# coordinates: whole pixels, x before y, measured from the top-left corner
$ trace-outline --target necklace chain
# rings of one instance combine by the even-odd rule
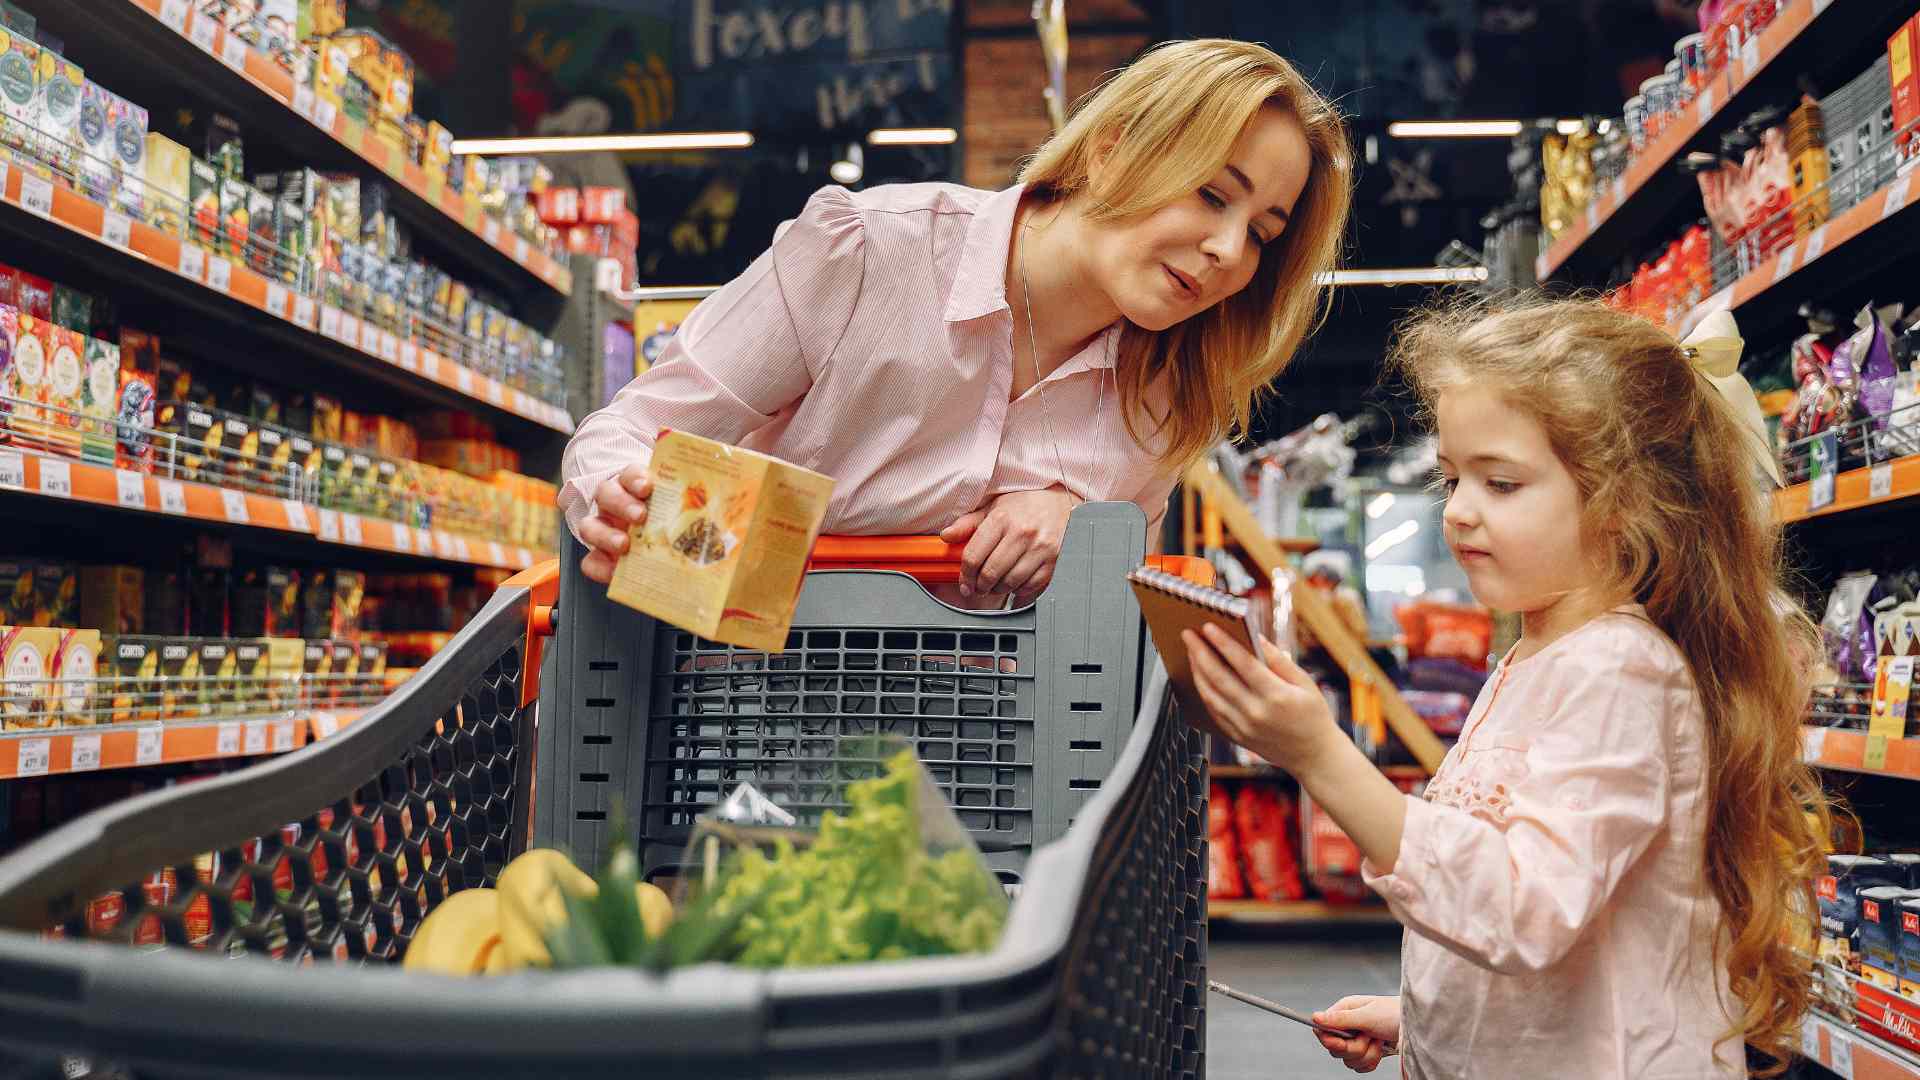
[[[1026,266],[1027,244],[1022,244],[1018,260],[1030,347],[1030,360],[1042,409],[1043,422],[1056,457],[1056,467],[1062,488],[1067,488],[1066,469],[1053,423],[1043,377],[1039,368],[1037,337],[1031,303],[1031,288]],[[1104,368],[1101,372],[1094,419],[1097,427],[1103,417],[1106,374]],[[1033,233],[1033,223],[1029,220],[1023,224],[1024,237],[1030,241]]]

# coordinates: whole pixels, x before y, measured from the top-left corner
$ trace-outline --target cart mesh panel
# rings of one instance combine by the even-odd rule
[[[1082,906],[1064,962],[1063,1018],[1058,1035],[1061,1059],[1054,1075],[1061,1077],[1155,1076],[1204,1077],[1204,1036],[1207,788],[1204,737],[1183,722],[1170,694],[1143,777],[1129,786],[1133,805],[1116,810],[1095,854],[1084,895],[1097,899]]]
[[[298,962],[394,962],[402,957],[419,923],[448,893],[491,883],[512,852],[517,758],[526,742],[520,698],[521,656],[513,647],[466,687],[458,704],[437,720],[399,759],[337,801],[276,833],[154,873],[73,915],[60,928],[63,933],[144,946],[186,945],[228,955],[256,954]]]
[[[652,696],[644,834],[655,840],[684,841],[696,818],[742,782],[751,782],[808,825],[839,803],[846,776],[844,740],[894,734],[909,741],[966,829],[987,850],[1032,845],[1034,749],[1033,693],[1034,637],[1031,631],[795,629],[780,654],[739,649],[675,631],[659,635]]]

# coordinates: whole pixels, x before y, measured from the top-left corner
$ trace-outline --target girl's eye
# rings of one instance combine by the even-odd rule
[[[1202,199],[1210,206],[1217,209],[1225,207],[1226,203],[1221,197],[1210,188],[1202,188],[1199,193]]]
[[[1489,480],[1486,487],[1498,494],[1510,494],[1519,489],[1519,484],[1511,481],[1501,480]]]
[[[1450,496],[1458,486],[1458,478],[1440,475],[1433,478],[1432,487]]]

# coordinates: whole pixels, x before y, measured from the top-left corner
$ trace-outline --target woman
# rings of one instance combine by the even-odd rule
[[[587,577],[606,582],[651,491],[646,465],[657,432],[677,428],[753,449],[835,477],[837,484],[823,530],[841,535],[935,533],[965,548],[958,602],[980,607],[1027,604],[1048,585],[1071,508],[1083,501],[1136,501],[1156,526],[1181,467],[1247,421],[1253,405],[1324,311],[1323,273],[1334,266],[1350,202],[1351,158],[1340,116],[1285,60],[1257,44],[1203,39],[1158,47],[1105,84],[1021,171],[1019,186],[997,193],[941,183],[819,190],[753,266],[690,313],[661,361],[583,422],[566,451],[561,502],[574,533],[591,549],[582,564]]]

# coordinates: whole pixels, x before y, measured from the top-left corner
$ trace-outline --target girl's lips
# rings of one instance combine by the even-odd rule
[[[1163,269],[1174,284],[1178,291],[1189,297],[1197,297],[1198,293],[1197,287],[1191,280],[1172,268],[1163,264]]]
[[[1465,546],[1456,548],[1456,557],[1462,561],[1491,558],[1490,553],[1484,550]]]

